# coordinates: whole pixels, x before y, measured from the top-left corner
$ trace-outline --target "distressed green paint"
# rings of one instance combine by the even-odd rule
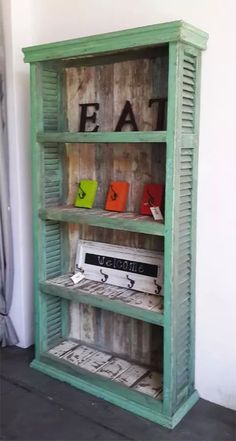
[[[183,121],[186,98],[186,78],[188,82],[188,78],[189,72],[186,68],[186,60],[192,55],[195,62],[196,52],[195,48],[192,48],[186,52],[187,46],[181,43],[179,53],[179,66],[180,64],[178,98],[180,111],[178,114],[176,130],[181,135],[178,139],[177,143],[176,174],[176,195],[175,208],[176,212],[175,233],[176,240],[174,252],[175,270],[173,273],[175,290],[173,294],[172,305],[175,318],[175,328],[173,334],[173,338],[175,351],[173,375],[175,383],[174,388],[175,392],[173,396],[173,411],[177,410],[180,403],[190,395],[193,391],[193,385],[190,385],[190,380],[189,369],[192,355],[194,358],[194,353],[191,353],[191,333],[194,337],[194,328],[191,329],[191,309],[188,302],[193,302],[193,297],[194,293],[187,288],[190,284],[190,280],[193,270],[193,262],[191,258],[191,274],[186,275],[187,261],[183,267],[177,264],[184,254],[186,261],[187,251],[192,244],[193,238],[192,231],[193,227],[191,222],[191,230],[188,234],[186,227],[184,237],[179,227],[187,220],[190,221],[195,214],[193,207],[193,172],[194,160],[192,159],[195,153],[195,149],[194,136],[192,139],[193,144],[190,143],[190,138],[186,143],[186,147],[183,147],[182,139],[183,135],[188,139],[185,133],[191,131],[194,135],[195,124],[190,124],[191,128],[186,128],[186,120]],[[186,202],[183,210],[183,201],[187,198],[182,195],[186,193],[186,185],[182,182],[184,173],[184,177],[192,181],[187,185],[191,200],[190,207],[186,208]],[[196,96],[196,81],[194,78],[193,83],[193,91],[190,96]],[[194,99],[194,105],[191,110],[194,119],[196,114],[196,99]],[[186,148],[188,148],[188,153],[186,158]],[[191,212],[191,218],[187,217]],[[189,147],[191,151],[189,155]],[[182,268],[182,273],[179,269]]]
[[[34,178],[32,184],[32,204],[33,236],[34,250],[33,248],[34,262],[33,264],[34,268],[33,280],[34,292],[34,305],[35,327],[35,357],[39,358],[41,352],[44,348],[45,334],[43,337],[41,332],[45,332],[45,327],[41,319],[45,314],[43,301],[39,296],[39,289],[38,287],[40,274],[39,273],[39,268],[41,268],[41,261],[38,250],[38,235],[41,228],[41,222],[38,216],[38,211],[40,207],[40,197],[39,193],[40,177],[39,171],[40,157],[40,150],[37,143],[36,134],[38,130],[42,129],[42,116],[40,102],[40,97],[41,91],[38,87],[39,81],[39,66],[36,64],[31,64],[30,69],[31,95],[31,133],[32,155],[32,175]]]
[[[63,298],[80,303],[88,304],[92,306],[100,308],[117,313],[121,314],[151,323],[163,326],[163,315],[157,312],[145,310],[125,303],[118,300],[111,300],[108,298],[104,298],[92,295],[82,291],[76,291],[76,292],[72,289],[61,286],[52,285],[45,282],[40,282],[40,288],[42,292],[55,296],[60,296]]]
[[[194,389],[194,315],[195,253],[197,166],[197,156],[199,121],[200,63],[201,50],[206,48],[207,34],[181,21],[61,42],[24,49],[25,60],[31,62],[32,149],[34,252],[34,276],[36,344],[36,357],[32,366],[45,373],[109,401],[146,418],[168,427],[173,428],[194,404],[198,397]],[[52,303],[55,298],[55,312],[58,304],[57,314],[61,307],[60,336],[57,340],[67,337],[69,332],[69,318],[68,309],[70,300],[88,304],[164,327],[164,393],[163,402],[123,387],[80,370],[71,368],[44,355],[49,343],[47,331],[50,320],[46,306]],[[65,90],[63,69],[67,66],[97,65],[102,59],[105,64],[123,59],[134,59],[154,50],[157,44],[169,44],[168,109],[166,132],[121,132],[73,133],[67,132],[64,95]],[[39,281],[46,280],[46,274],[54,265],[53,252],[57,257],[59,267],[55,269],[61,273],[68,271],[69,253],[67,223],[76,223],[127,231],[163,236],[165,241],[164,258],[164,315],[136,308],[129,305],[125,306],[114,300],[101,300],[83,293],[75,294],[68,288],[55,288],[44,282],[39,285]],[[100,212],[91,210],[82,211],[58,205],[65,203],[67,192],[67,177],[61,166],[66,167],[66,154],[65,143],[109,143],[166,142],[167,151],[166,164],[166,186],[165,225],[146,219],[126,219],[121,216],[105,217]],[[45,199],[42,183],[45,178],[44,157],[46,150],[52,146],[59,155],[57,171],[48,160],[48,169],[54,171],[50,181],[60,183],[59,198],[55,203],[55,207],[45,207]],[[188,228],[181,219],[188,219],[188,211],[189,201],[185,203],[180,176],[186,161],[186,174],[189,167],[193,165],[191,179],[191,275],[178,264],[188,249]],[[187,113],[194,116],[194,125],[183,109],[183,78],[185,49],[189,57],[196,56],[196,81],[190,64],[187,84],[192,84],[195,89],[194,110]],[[46,225],[60,231],[60,241],[63,248],[60,256],[54,246],[47,256]],[[50,71],[47,89],[50,96],[56,93],[57,111],[56,118],[50,117],[55,109],[55,101],[46,98],[47,115],[43,113],[42,73],[44,69]],[[181,305],[180,301],[188,287],[191,282],[190,307]],[[190,322],[191,332],[185,335],[185,328],[181,328],[181,319],[186,325]],[[186,231],[186,240],[180,232],[181,221]],[[180,357],[177,349],[181,343],[184,360]],[[191,100],[191,86],[187,92]],[[56,84],[52,78],[57,78]]]
[[[48,142],[71,143],[125,143],[137,143],[150,142],[157,143],[166,141],[166,132],[164,131],[157,132],[153,131],[139,132],[131,131],[133,132],[85,132],[75,133],[69,132],[49,133],[38,133],[37,138],[38,142],[42,142],[43,143]]]
[[[65,78],[62,70],[58,68],[58,124],[59,130],[67,130],[66,107],[66,97]],[[61,197],[61,201],[65,201],[67,196],[68,188],[67,189],[68,178],[66,170],[67,170],[67,157],[64,144],[59,144],[59,151],[61,159],[60,164],[64,164],[64,170],[60,166]],[[68,269],[69,253],[68,232],[68,228],[67,224],[63,224],[61,234],[61,238],[63,245],[63,249],[62,260],[61,264],[62,272],[64,272]],[[70,308],[69,302],[66,298],[62,298],[62,337],[65,338],[69,335],[70,329],[69,306]]]
[[[100,378],[99,383],[97,377],[92,378],[86,375],[83,377],[75,373],[71,367],[62,365],[62,363],[55,362],[47,356],[47,358],[42,356],[42,361],[34,360],[31,364],[32,367],[52,377],[62,381],[67,381],[70,385],[103,399],[107,400],[113,404],[117,405],[124,409],[137,414],[142,417],[166,427],[173,429],[198,400],[198,396],[196,392],[192,394],[179,410],[171,417],[167,415],[163,414],[161,402],[150,398],[142,400],[138,404],[136,400],[132,400],[129,394],[121,394],[121,387],[118,387],[113,383],[106,388],[104,386],[104,381]],[[155,403],[150,403],[155,400]]]
[[[198,156],[199,132],[200,106],[200,90],[201,68],[201,51],[194,51],[194,56],[195,54],[197,58],[196,75],[196,82],[195,105],[195,130],[194,139],[189,139],[189,145],[192,145],[194,149],[193,166],[193,170],[192,211],[192,245],[191,249],[192,261],[191,284],[191,332],[190,355],[190,393],[194,390],[195,372],[195,284],[196,262],[196,231],[197,209],[197,192]],[[193,51],[193,48],[188,46],[188,51]]]
[[[110,392],[118,396],[122,399],[130,400],[135,402],[135,404],[148,405],[151,410],[160,412],[162,408],[162,401],[143,394],[133,389],[128,388],[123,385],[116,382],[112,382],[108,379],[94,373],[88,371],[84,369],[80,366],[70,364],[65,360],[62,357],[59,361],[60,367],[69,373],[78,375],[81,381],[85,382],[86,387],[88,392],[88,386],[87,382],[90,383],[90,387],[99,387],[101,391],[105,392]],[[57,367],[58,363],[54,356],[49,353],[44,353],[41,358],[43,362],[48,362],[53,365]]]
[[[179,49],[179,43],[171,43],[169,46],[169,64],[168,87],[167,131],[167,149],[166,172],[165,209],[165,224],[164,267],[164,325],[165,329],[164,336],[164,381],[163,404],[164,412],[168,415],[172,414],[174,387],[174,361],[173,332],[175,319],[172,305],[174,285],[173,284],[173,271],[174,267],[173,254],[175,237],[174,232],[175,213],[174,212],[175,176],[176,138],[176,120],[178,113],[178,81],[179,59],[178,55]]]
[[[92,36],[63,42],[41,45],[23,49],[25,56],[25,62],[43,61],[57,59],[63,59],[73,57],[84,57],[90,55],[95,55],[131,49],[141,48],[177,41],[188,42],[201,49],[206,49],[207,35],[206,33],[182,21],[177,21],[173,22],[120,31],[111,33]]]
[[[140,216],[140,219],[131,218],[127,219],[121,215],[117,215],[117,217],[106,217],[101,215],[105,212],[102,210],[80,209],[72,207],[68,208],[62,207],[58,207],[39,210],[39,214],[42,219],[46,219],[58,221],[90,225],[112,229],[122,230],[162,236],[164,235],[164,225],[153,220],[149,217]]]

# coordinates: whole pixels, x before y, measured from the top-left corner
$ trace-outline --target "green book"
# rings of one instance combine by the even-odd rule
[[[77,191],[76,193],[75,204],[74,202],[75,207],[92,208],[96,194],[98,183],[96,180],[81,180],[78,185]]]

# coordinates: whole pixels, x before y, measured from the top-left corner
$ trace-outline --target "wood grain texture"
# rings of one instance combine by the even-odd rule
[[[85,279],[111,285],[116,287],[131,288],[135,293],[136,291],[156,295],[164,295],[163,284],[163,253],[137,248],[125,247],[118,245],[105,244],[104,242],[85,241],[79,240],[76,261],[76,268],[82,269]],[[138,304],[138,292],[135,298]],[[157,293],[157,285],[160,287]]]
[[[144,321],[162,326],[163,324],[163,297],[155,295],[148,295],[144,293],[135,292],[129,289],[122,289],[96,282],[86,281],[81,284],[73,286],[70,278],[71,274],[55,279],[51,279],[45,282],[40,282],[40,288],[41,292],[54,296],[58,296],[71,301],[71,317],[74,324],[73,329],[76,328],[75,334],[79,335],[80,331],[79,317],[80,309],[76,304],[81,303],[121,314]],[[65,279],[63,283],[61,279]],[[99,310],[98,308],[97,315]]]
[[[149,101],[152,98],[167,98],[167,78],[168,60],[167,55],[165,56],[119,62],[110,65],[98,66],[90,66],[66,69],[67,109],[68,129],[72,132],[78,132],[81,113],[81,104],[92,103],[99,102],[99,110],[95,111],[94,107],[88,108],[87,113],[90,115],[96,113],[96,123],[89,121],[86,122],[86,131],[92,131],[97,123],[99,126],[98,130],[102,132],[110,132],[114,131],[125,104],[127,100],[130,101],[139,132],[140,131],[151,131],[156,130],[156,124],[158,112],[158,105],[154,103],[150,108]],[[125,124],[121,131],[129,131],[134,128],[129,124]]]
[[[106,350],[110,350],[123,355],[136,359],[140,358],[144,362],[146,359],[151,347],[152,334],[150,330],[150,325],[143,325],[142,332],[137,332],[141,322],[137,320],[128,319],[122,315],[114,314],[91,307],[89,311],[91,312],[94,329],[93,333],[95,337],[94,343]],[[109,230],[90,227],[86,225],[72,225],[70,241],[71,245],[70,268],[74,270],[74,265],[76,253],[76,249],[79,238],[89,240],[101,241],[105,243],[111,243],[136,247],[140,247],[148,249],[154,249],[163,250],[163,242],[161,238],[148,236],[134,233],[133,234],[123,231]],[[92,322],[87,316],[83,318],[83,309],[76,306],[77,316],[76,320]],[[133,347],[135,341],[137,341],[136,345],[139,349],[138,355],[134,350]],[[129,342],[125,343],[127,334],[133,343],[129,346]],[[80,333],[74,333],[73,337],[77,339],[81,338]],[[71,319],[72,321],[74,316],[72,313]]]
[[[89,306],[90,307],[76,303],[71,303],[71,324],[70,337],[94,345],[102,350],[112,352],[118,356],[122,356],[129,360],[133,360],[137,362],[152,366],[161,372],[163,369],[163,336],[162,329],[157,326],[121,315]]]
[[[98,102],[100,106],[96,122],[102,132],[114,130],[118,121],[126,100],[131,101],[133,110],[139,130],[146,131],[155,130],[157,115],[157,106],[150,108],[148,104],[151,97],[167,97],[167,56],[158,58],[133,60],[100,66],[90,66],[66,69],[67,99],[67,115],[69,131],[76,132],[78,128],[80,117],[80,104]],[[107,190],[110,182],[115,180],[128,181],[130,185],[127,206],[129,212],[139,212],[144,183],[157,182],[165,182],[165,145],[140,143],[134,144],[127,143],[118,145],[104,144],[67,144],[69,179],[69,190],[67,204],[73,204],[76,186],[80,179],[96,179],[98,183],[98,189],[95,201],[94,208],[104,208]],[[138,321],[122,315],[101,311],[96,308],[80,306],[80,334],[73,334],[73,338],[82,339],[91,343],[90,335],[94,336],[93,344],[98,344],[101,348],[144,362],[152,362],[153,345],[152,340],[153,336],[152,325],[146,323],[142,325],[142,332],[137,332],[141,325]],[[77,227],[77,238],[98,241],[107,243],[141,247],[148,248],[152,240],[151,249],[159,242],[143,236],[116,230],[97,229],[82,225]],[[71,268],[73,268],[75,253],[76,229],[74,225],[70,228],[71,258]],[[87,122],[86,130],[93,130],[94,123]],[[82,330],[89,327],[90,332],[86,337]],[[130,130],[130,125],[124,125],[124,131]],[[137,351],[133,348],[134,341]],[[95,108],[90,108],[91,114]]]
[[[167,136],[166,131],[146,131],[112,132],[109,131],[105,132],[47,132],[38,131],[36,137],[38,142],[44,143],[48,142],[49,143],[86,143],[90,144],[99,143],[113,143],[117,144],[124,143],[165,143]]]
[[[157,371],[151,371],[145,363],[142,365],[130,362],[122,358],[116,357],[112,354],[110,354],[78,342],[77,345],[71,340],[66,340],[48,351],[49,356],[53,358],[59,358],[64,361],[108,379],[115,381],[142,393],[146,394],[155,398],[159,397],[162,390],[162,374]]]

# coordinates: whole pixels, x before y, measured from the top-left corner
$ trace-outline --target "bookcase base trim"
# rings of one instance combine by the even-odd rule
[[[61,369],[54,366],[50,360],[42,361],[34,359],[30,366],[35,369],[55,379],[66,382],[72,386],[94,395],[122,408],[161,425],[168,428],[173,429],[194,405],[199,400],[199,396],[196,390],[190,396],[181,406],[172,417],[163,414],[160,408],[160,403],[157,402],[157,408],[155,411],[147,405],[147,407],[131,400],[128,400],[114,392],[105,390],[101,387],[90,383],[90,379],[86,380],[82,379],[75,375],[66,372]]]

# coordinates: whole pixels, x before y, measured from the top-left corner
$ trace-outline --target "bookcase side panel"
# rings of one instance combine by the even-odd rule
[[[164,288],[165,292],[164,297],[164,367],[163,390],[163,412],[168,415],[173,415],[173,403],[175,399],[175,385],[174,381],[175,369],[175,364],[174,359],[175,355],[173,339],[175,326],[173,306],[173,294],[174,290],[173,269],[174,266],[173,255],[175,243],[174,226],[175,217],[174,206],[175,182],[176,154],[176,124],[178,104],[177,98],[179,85],[177,80],[179,67],[179,44],[175,42],[169,44],[169,60],[168,83],[167,130],[166,165],[165,211],[165,230],[164,253]]]
[[[34,255],[34,273],[33,277],[34,297],[35,334],[35,357],[39,359],[40,352],[44,347],[46,340],[45,328],[42,322],[42,318],[44,314],[44,303],[40,295],[38,285],[44,271],[44,264],[42,252],[39,251],[41,240],[41,235],[43,232],[43,224],[38,217],[38,211],[42,203],[42,196],[40,190],[42,175],[42,165],[40,148],[37,142],[37,131],[43,128],[42,113],[41,88],[39,87],[40,83],[40,63],[35,63],[30,65],[31,106],[31,132],[32,154],[32,190],[33,222],[33,233]]]
[[[169,256],[170,271],[168,275],[172,282],[171,290],[169,292],[169,302],[165,311],[168,316],[168,327],[167,337],[169,345],[167,350],[168,362],[166,368],[170,374],[167,389],[170,393],[170,399],[166,398],[166,411],[172,413],[194,392],[194,317],[195,313],[194,290],[195,267],[196,188],[198,127],[199,99],[200,55],[196,49],[179,43],[176,54],[177,63],[176,76],[178,83],[176,90],[176,101],[174,134],[172,139],[175,162],[174,168],[173,181],[174,196],[172,208],[172,252]]]
[[[60,96],[60,75],[55,67],[43,63],[31,66],[32,113],[32,140],[33,162],[33,208],[34,242],[34,282],[36,327],[36,357],[39,357],[40,353],[46,350],[48,346],[58,339],[62,337],[65,332],[65,316],[63,312],[67,304],[64,300],[56,298],[52,299],[39,292],[38,285],[39,281],[61,274],[63,265],[63,226],[59,222],[49,221],[42,221],[38,216],[38,210],[47,206],[57,205],[62,197],[62,157],[59,145],[54,143],[43,145],[37,143],[37,132],[42,130],[55,131],[60,128],[61,111]]]
[[[174,257],[176,264],[175,280],[176,328],[175,338],[176,358],[176,400],[175,407],[177,408],[194,392],[194,383],[195,313],[195,246],[196,224],[196,202],[197,180],[198,140],[199,110],[199,93],[200,71],[201,56],[200,51],[187,45],[181,45],[181,70],[180,74],[181,90],[180,100],[181,108],[181,125],[178,129],[180,136],[178,146],[179,158],[177,166],[177,174],[176,221],[175,231],[176,237],[176,248]]]

